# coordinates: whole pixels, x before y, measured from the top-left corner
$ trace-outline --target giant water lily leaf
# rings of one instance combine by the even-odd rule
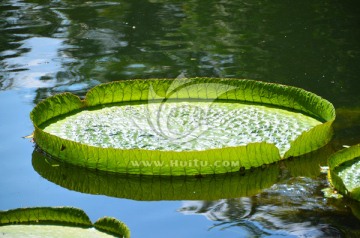
[[[83,193],[96,194],[128,199],[153,201],[156,200],[214,200],[226,198],[235,198],[255,195],[259,193],[264,189],[268,188],[278,181],[280,173],[280,167],[276,164],[269,165],[264,168],[256,168],[251,171],[244,171],[240,173],[232,173],[199,177],[191,176],[154,176],[126,175],[93,170],[76,166],[49,158],[39,151],[34,150],[33,154],[32,163],[33,167],[41,176],[48,180],[65,188]],[[309,167],[314,167],[312,163]]]
[[[360,144],[358,144],[342,150],[332,155],[329,159],[329,179],[332,185],[342,194],[350,197],[356,200],[360,201]]]
[[[78,165],[101,170],[132,174],[181,175],[211,174],[232,172],[272,163],[281,159],[301,155],[322,147],[330,140],[332,133],[331,125],[335,118],[335,112],[331,103],[314,94],[298,88],[249,80],[201,78],[177,80],[134,80],[115,82],[96,86],[88,92],[85,99],[81,100],[72,94],[66,93],[51,97],[38,104],[30,114],[35,127],[34,137],[38,145],[46,152],[62,160]]]
[[[93,225],[85,212],[79,209],[70,207],[35,207],[31,208],[22,208],[5,211],[0,211],[0,233],[5,237],[47,237],[85,237],[121,237],[130,238],[130,232],[125,224],[113,218],[105,217],[101,218]]]

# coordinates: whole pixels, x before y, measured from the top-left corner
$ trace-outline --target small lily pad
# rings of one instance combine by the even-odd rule
[[[344,195],[352,198],[356,200],[360,201],[360,144],[358,144],[342,150],[332,155],[329,159],[329,171],[328,176],[331,183],[338,191]]]
[[[5,237],[40,237],[82,237],[86,238],[97,237],[121,237],[130,238],[130,232],[125,224],[113,218],[104,217],[100,219],[93,225],[85,212],[79,209],[70,207],[35,207],[31,208],[22,208],[5,211],[0,211],[0,234]]]

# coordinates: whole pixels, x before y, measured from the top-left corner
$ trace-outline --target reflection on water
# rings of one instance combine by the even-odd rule
[[[315,154],[283,162],[262,170],[256,170],[251,174],[222,177],[170,181],[165,179],[126,178],[110,175],[100,176],[96,173],[86,172],[77,178],[78,171],[62,166],[53,166],[45,161],[33,158],[33,167],[45,178],[61,186],[81,192],[141,200],[159,200],[174,199],[197,200],[184,202],[179,211],[185,214],[203,214],[215,223],[213,229],[242,229],[250,236],[266,236],[355,237],[358,233],[359,221],[354,218],[350,210],[359,218],[359,204],[346,201],[338,202],[323,198],[320,189],[327,186],[326,179],[319,171],[319,165],[326,165],[327,156],[344,145],[351,145],[360,142],[359,112],[360,64],[360,2],[351,0],[311,1],[226,0],[222,1],[128,0],[96,1],[82,0],[1,0],[0,5],[0,90],[17,90],[29,92],[34,103],[54,94],[69,90],[82,97],[89,88],[100,83],[133,78],[174,78],[180,75],[190,77],[200,76],[248,78],[299,86],[322,96],[335,104],[338,116],[335,122],[335,136],[329,147]],[[18,149],[16,145],[4,144],[14,150]]]
[[[348,215],[349,208],[339,203],[335,203],[324,198],[320,190],[324,185],[321,179],[312,179],[301,177],[297,177],[283,181],[274,185],[257,196],[231,199],[224,199],[216,201],[184,201],[182,206],[178,211],[188,215],[202,215],[215,223],[211,229],[232,229],[236,228],[243,231],[249,237],[259,237],[275,235],[278,237],[333,237],[356,237],[360,235],[359,223],[355,218]],[[328,222],[334,219],[336,215],[336,222]]]
[[[255,237],[267,235],[273,235],[291,237],[341,237],[345,234],[350,235],[360,235],[359,222],[355,217],[359,217],[360,204],[353,201],[326,199],[321,190],[329,185],[324,175],[320,171],[320,166],[326,165],[326,160],[334,151],[330,145],[317,151],[303,156],[249,171],[243,174],[235,173],[231,174],[200,177],[176,177],[121,175],[92,170],[71,165],[51,159],[40,151],[34,149],[32,162],[34,169],[44,178],[65,188],[86,193],[145,201],[174,200],[183,200],[182,205],[177,211],[185,215],[203,215],[214,223],[210,229],[238,229],[249,237]]]
[[[333,148],[329,145],[317,151],[294,159],[285,161],[279,164],[281,169],[278,180],[271,187],[265,188],[256,195],[244,197],[201,201],[197,200],[189,201],[183,201],[181,207],[177,210],[186,215],[201,215],[212,221],[214,225],[209,229],[238,229],[248,237],[261,237],[265,236],[288,237],[356,237],[360,235],[359,221],[360,213],[360,203],[346,199],[338,200],[325,198],[321,190],[328,186],[325,174],[321,174],[319,167],[325,165],[326,161],[330,154],[334,153]],[[353,216],[348,213],[352,211]]]
[[[201,177],[201,178],[191,176],[187,177],[177,176],[173,177],[169,176],[147,176],[125,175],[102,172],[74,166],[54,160],[45,155],[40,151],[34,149],[32,162],[34,169],[43,177],[48,180],[65,188],[85,193],[96,194],[101,194],[114,197],[146,201],[165,200],[214,200],[224,198],[234,198],[244,196],[251,196],[257,194],[263,189],[272,186],[278,179],[280,171],[278,165],[272,165],[268,166],[264,169],[256,169],[251,172],[247,172],[243,174],[237,173]]]
[[[62,57],[57,55],[63,41],[58,39],[42,37],[34,37],[18,42],[22,44],[18,49],[18,50],[26,52],[13,59],[10,57],[3,60],[3,62],[6,66],[7,70],[7,77],[12,80],[5,81],[4,87],[25,88],[36,88],[51,87],[56,85],[57,81],[55,78],[56,74],[62,67],[61,62],[57,62]]]
[[[0,55],[2,70],[0,89],[18,88],[25,86],[39,87],[37,100],[54,93],[52,86],[83,82],[83,90],[73,90],[80,94],[93,85],[89,81],[103,82],[133,78],[169,77],[173,78],[182,73],[189,77],[200,76],[249,78],[289,84],[302,87],[323,96],[336,104],[346,105],[350,102],[355,106],[360,100],[356,93],[360,83],[358,79],[360,58],[359,31],[359,15],[351,1],[320,2],[311,1],[272,3],[265,0],[253,1],[188,1],[184,2],[172,1],[128,1],[124,0],[100,1],[6,0],[1,2]]]

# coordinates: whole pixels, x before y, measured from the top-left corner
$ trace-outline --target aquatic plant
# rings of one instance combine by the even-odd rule
[[[360,144],[358,144],[347,148],[346,148],[335,153],[329,158],[329,166],[328,177],[331,184],[335,189],[343,195],[347,196],[356,200],[360,201]]]
[[[272,163],[285,158],[297,156],[313,151],[325,145],[333,135],[331,125],[335,118],[335,111],[331,103],[317,95],[295,87],[249,80],[208,78],[134,80],[121,81],[98,85],[89,91],[83,100],[73,94],[65,93],[50,97],[39,103],[30,114],[35,128],[34,139],[40,148],[54,157],[73,164],[101,170],[132,174],[183,175],[199,175],[232,172]]]
[[[86,213],[80,209],[71,207],[32,207],[30,208],[21,208],[4,211],[0,211],[0,233],[5,236],[14,237],[24,237],[24,235],[29,234],[33,237],[115,237],[119,237],[130,238],[130,231],[126,225],[120,221],[114,218],[106,217],[100,218],[93,225]]]

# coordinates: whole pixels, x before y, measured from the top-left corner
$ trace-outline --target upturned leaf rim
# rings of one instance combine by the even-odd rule
[[[130,230],[123,222],[111,217],[104,217],[100,218],[93,224],[86,213],[81,209],[73,207],[26,207],[24,208],[18,208],[4,211],[0,211],[0,226],[14,225],[18,225],[22,224],[27,225],[56,225],[66,227],[93,228],[93,227],[102,232],[106,232],[113,235],[126,238],[130,238]]]

